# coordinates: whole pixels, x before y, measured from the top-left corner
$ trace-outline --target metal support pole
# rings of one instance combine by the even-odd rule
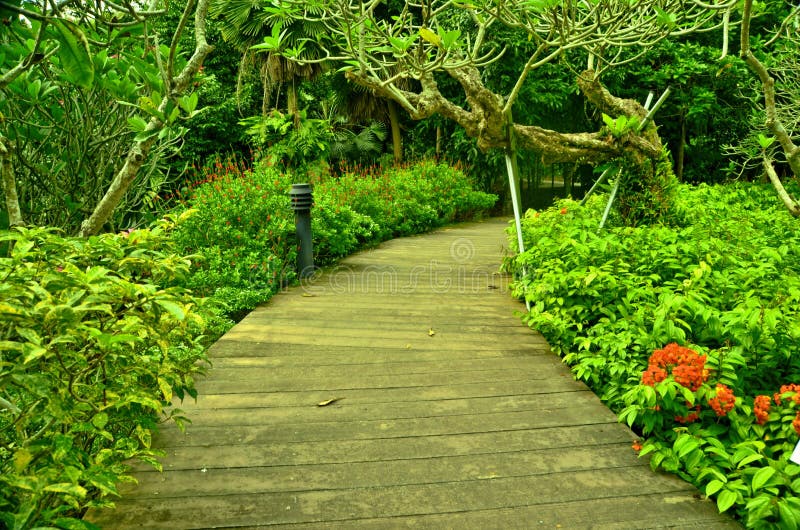
[[[306,278],[312,275],[314,271],[313,249],[311,225],[311,216],[310,211],[313,204],[313,196],[310,184],[302,183],[300,184],[293,184],[290,193],[292,208],[295,213],[295,221],[297,241],[299,246],[298,251],[297,263],[298,275],[301,279]]]
[[[516,183],[516,170],[515,153],[508,148],[505,153],[505,158],[508,176],[514,214],[519,254],[523,254],[525,250],[522,232],[520,208],[518,199]],[[525,302],[527,310],[530,311],[530,303],[526,297]],[[527,274],[526,268],[523,265],[523,275]]]
[[[604,182],[609,173],[611,169],[610,167],[603,171],[603,172],[598,179],[592,186],[584,196],[584,198],[580,201],[580,205],[583,206],[594,192],[598,186]]]
[[[600,224],[598,229],[602,229],[606,222],[612,205],[614,201],[619,188],[621,174],[621,170],[614,184],[610,194],[609,200],[604,211]]]

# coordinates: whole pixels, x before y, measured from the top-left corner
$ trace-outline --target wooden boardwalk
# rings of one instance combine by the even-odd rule
[[[582,384],[575,382],[541,337],[524,326],[514,312],[524,308],[508,295],[505,277],[497,273],[504,246],[504,220],[452,226],[425,236],[394,240],[351,257],[302,286],[284,292],[248,316],[213,346],[211,375],[198,384],[199,400],[182,406],[193,420],[185,434],[167,425],[154,442],[167,451],[162,474],[141,466],[137,472],[139,486],[125,486],[117,509],[90,513],[87,518],[106,528],[184,529],[219,528],[366,529],[406,528],[503,529],[556,528],[739,528],[677,477],[653,473],[630,449],[635,436]]]

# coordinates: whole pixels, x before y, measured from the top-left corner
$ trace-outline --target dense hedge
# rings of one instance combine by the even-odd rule
[[[249,310],[295,278],[296,243],[288,193],[293,176],[263,163],[251,172],[233,163],[211,165],[182,208],[150,228],[83,239],[70,238],[48,229],[16,229],[0,233],[0,411],[0,527],[20,530],[36,527],[95,528],[78,517],[87,508],[108,505],[118,482],[131,480],[126,462],[138,459],[158,467],[159,452],[150,447],[153,430],[164,420],[185,421],[179,409],[168,408],[174,397],[196,396],[192,378],[206,368],[205,345],[230,325],[228,317]],[[357,249],[395,235],[413,233],[472,216],[492,206],[496,197],[473,191],[464,174],[448,166],[426,163],[383,173],[317,178],[313,226],[318,263],[328,263]]]
[[[681,211],[673,213],[674,226],[617,227],[597,230],[604,200],[597,198],[584,207],[567,200],[544,212],[528,211],[523,221],[523,235],[529,250],[509,263],[519,276],[514,289],[533,305],[524,322],[542,333],[573,370],[576,377],[587,382],[627,422],[647,438],[641,453],[652,453],[652,465],[680,474],[715,497],[721,510],[733,509],[750,528],[797,527],[800,517],[800,467],[787,461],[800,434],[800,395],[793,383],[800,382],[800,225],[782,208],[769,186],[735,185],[680,189]]]
[[[294,281],[297,250],[294,232],[294,215],[291,209],[288,192],[295,177],[289,172],[273,165],[266,158],[250,170],[232,161],[219,161],[205,169],[201,179],[193,188],[185,205],[190,209],[176,232],[174,239],[185,252],[199,254],[188,285],[197,293],[215,298],[232,317],[240,316],[267,299],[282,286]],[[310,179],[315,191],[312,224],[315,264],[324,265],[364,247],[393,237],[423,232],[453,221],[469,219],[482,214],[494,205],[496,196],[473,190],[471,182],[461,170],[444,164],[424,161],[408,166],[385,168],[352,168],[336,175],[326,172]]]

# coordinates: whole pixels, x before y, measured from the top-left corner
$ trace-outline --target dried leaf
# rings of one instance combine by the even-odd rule
[[[429,337],[430,336],[433,336],[437,333],[431,327],[428,332]]]
[[[317,405],[319,407],[324,407],[332,404],[344,398],[342,398],[336,397],[338,398],[334,398],[319,402]]]
[[[315,297],[316,295],[308,293],[303,293],[302,296],[305,297]]]

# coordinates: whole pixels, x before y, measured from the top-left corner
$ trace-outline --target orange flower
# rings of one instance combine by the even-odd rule
[[[771,406],[771,400],[769,396],[765,395],[757,395],[754,401],[754,406],[753,411],[756,418],[756,422],[760,425],[762,425],[767,422],[768,418],[768,414]]]
[[[800,434],[800,412],[798,412],[795,418],[792,423],[792,425],[795,431],[799,436]]]
[[[635,440],[637,441],[634,441],[631,447],[634,448],[632,449],[638,453],[642,448],[642,445],[640,440]]]
[[[561,208],[560,213],[561,214],[563,215],[567,213],[567,208]]]
[[[717,384],[716,389],[716,397],[709,399],[709,404],[718,417],[726,416],[728,412],[734,408],[735,404],[735,397],[732,390],[724,384]]]
[[[648,366],[642,376],[642,383],[652,387],[656,383],[662,381],[671,373],[676,381],[683,386],[695,391],[708,379],[708,372],[705,368],[706,357],[688,348],[682,347],[675,343],[671,343],[661,350],[655,350],[649,360]]]

